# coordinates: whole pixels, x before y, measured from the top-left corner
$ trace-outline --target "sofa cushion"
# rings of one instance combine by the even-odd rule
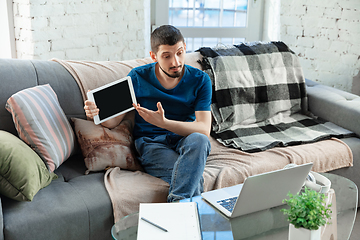
[[[43,85],[25,89],[14,94],[9,98],[6,104],[6,108],[12,115],[15,126],[20,137],[23,140],[34,149],[47,165],[48,169],[52,172],[64,162],[72,153],[74,149],[75,138],[71,127],[59,103],[55,93],[49,84]]]
[[[0,131],[0,193],[15,200],[22,201],[31,201],[40,189],[49,185],[52,180],[56,175],[48,171],[46,166],[39,156],[27,145],[17,137],[5,131]]]
[[[87,168],[86,174],[92,171],[101,171],[108,167],[120,167],[121,169],[134,170],[141,170],[142,168],[134,154],[133,141],[131,130],[131,124],[129,120],[124,120],[116,127],[111,130],[100,125],[95,125],[93,121],[90,121],[76,118],[72,118],[79,144],[83,153],[85,164]]]
[[[7,198],[2,199],[4,218],[4,234],[7,239],[18,239],[23,238],[41,240],[72,240],[87,239],[91,240],[106,239],[111,239],[110,227],[114,224],[111,203],[104,185],[104,173],[95,173],[93,174],[85,175],[72,179],[67,182],[60,178],[53,181],[48,187],[41,189],[31,202],[17,202]]]

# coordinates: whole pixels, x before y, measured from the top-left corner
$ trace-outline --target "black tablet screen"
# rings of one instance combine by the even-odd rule
[[[94,99],[96,104],[99,109],[99,119],[102,120],[112,116],[128,109],[132,107],[132,100],[130,91],[127,80],[121,82],[101,90],[93,93]]]

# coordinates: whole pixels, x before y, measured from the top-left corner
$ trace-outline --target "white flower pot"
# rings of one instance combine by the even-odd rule
[[[321,238],[321,228],[320,228],[316,230],[310,230],[303,228],[294,228],[296,227],[292,224],[289,224],[289,235],[288,239],[291,240],[320,240]]]

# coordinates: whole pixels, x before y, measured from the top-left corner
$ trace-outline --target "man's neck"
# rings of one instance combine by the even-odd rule
[[[160,83],[164,88],[169,89],[175,88],[180,81],[183,75],[185,70],[185,65],[183,68],[180,76],[176,78],[171,77],[167,75],[160,69],[160,65],[157,63],[155,67],[155,73],[157,78]]]

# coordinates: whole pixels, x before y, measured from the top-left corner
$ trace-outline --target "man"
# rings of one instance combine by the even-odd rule
[[[209,76],[202,71],[185,64],[186,45],[180,30],[167,24],[156,29],[151,35],[151,48],[150,55],[154,62],[140,67],[134,68],[129,74],[132,80],[138,105],[134,105],[135,109],[135,124],[133,133],[139,160],[147,173],[151,175],[162,179],[170,184],[168,202],[176,201],[198,195],[203,191],[203,180],[202,175],[211,146],[208,138],[210,133],[211,123],[211,114],[210,110],[211,98],[211,82]],[[85,107],[86,115],[91,118],[98,114],[99,110],[93,102],[85,101]],[[118,116],[101,124],[109,128],[114,128],[120,123],[124,116]]]

